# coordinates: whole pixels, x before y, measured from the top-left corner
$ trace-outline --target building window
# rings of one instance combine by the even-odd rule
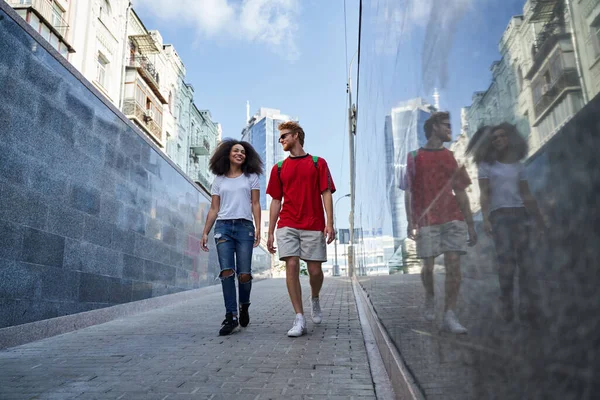
[[[591,32],[591,36],[594,49],[594,54],[596,58],[600,56],[600,16],[596,18],[596,19],[592,24],[590,28]]]
[[[58,28],[64,28],[66,24],[65,23],[63,16],[64,16],[64,11],[56,2],[52,2],[52,19],[51,24],[52,22],[53,27]],[[58,30],[61,31],[60,29]]]
[[[519,91],[522,91],[524,82],[523,73],[521,67],[518,67],[517,72],[518,83],[519,87]]]
[[[102,87],[106,87],[107,85],[107,76],[108,60],[101,54],[99,54],[97,60],[97,75],[96,80]]]
[[[111,9],[110,4],[107,0],[103,0],[101,4],[99,14],[102,21],[106,22],[111,14]]]

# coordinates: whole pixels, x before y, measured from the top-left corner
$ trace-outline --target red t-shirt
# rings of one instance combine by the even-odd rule
[[[289,157],[284,161],[279,176],[277,163],[272,169],[266,193],[276,200],[284,199],[277,227],[279,228],[288,227],[302,230],[323,231],[325,227],[325,221],[324,208],[321,195],[328,188],[333,194],[336,190],[326,161],[319,157],[316,168],[312,157],[308,154],[299,157]]]
[[[464,217],[452,190],[464,190],[470,185],[471,181],[464,166],[459,167],[451,151],[445,148],[439,149],[428,149],[422,148],[417,151],[416,157],[408,156],[406,173],[409,187],[412,197],[412,211],[413,221],[419,226],[439,225],[452,221],[464,221]]]

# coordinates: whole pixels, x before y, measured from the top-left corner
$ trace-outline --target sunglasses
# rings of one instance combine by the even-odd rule
[[[279,137],[279,141],[280,141],[284,140],[287,136],[293,133],[294,132],[288,132],[283,134]]]

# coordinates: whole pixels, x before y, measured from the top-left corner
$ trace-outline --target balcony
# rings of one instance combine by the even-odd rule
[[[158,73],[153,63],[145,55],[135,54],[130,57],[129,63],[129,67],[135,68],[142,77],[146,82],[161,102],[163,104],[167,104],[168,102],[162,94],[159,87],[160,78]]]
[[[190,147],[193,152],[198,156],[205,156],[210,154],[210,144],[208,140],[204,137],[192,137],[190,141]]]
[[[536,120],[539,120],[551,107],[554,104],[560,99],[561,99],[566,92],[576,90],[581,90],[577,71],[573,69],[563,70],[562,72],[553,82],[545,84],[541,86],[541,95],[534,104],[534,109]]]
[[[31,9],[55,34],[60,36],[64,40],[66,40],[69,26],[60,13],[55,10],[51,2],[47,0],[6,0],[10,6],[17,10],[22,9]]]
[[[532,14],[530,18],[530,22],[546,22],[552,19],[556,13],[557,9],[564,3],[560,0],[531,0],[531,10]]]
[[[132,99],[126,99],[124,102],[123,111],[125,115],[143,129],[156,143],[162,147],[162,126],[157,122],[161,121],[153,118],[148,118],[148,111],[143,108]]]

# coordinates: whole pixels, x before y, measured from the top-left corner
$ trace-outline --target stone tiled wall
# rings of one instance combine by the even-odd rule
[[[117,110],[111,105],[38,36],[32,35],[23,21],[0,1],[0,328],[162,295],[216,283],[218,269],[215,251],[206,254],[200,250],[199,241],[209,203],[207,195],[203,193]],[[263,266],[255,265],[258,273]]]

